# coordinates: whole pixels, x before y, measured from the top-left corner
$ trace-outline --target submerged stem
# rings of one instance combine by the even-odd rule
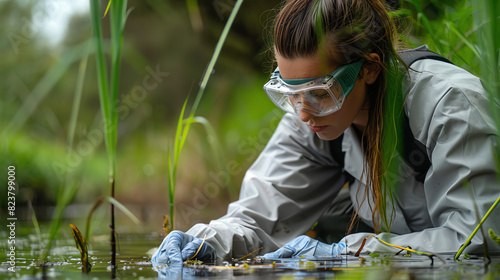
[[[174,209],[174,202],[171,202],[170,205],[170,230],[168,231],[171,231],[175,229],[175,223],[174,218],[175,220]]]
[[[111,235],[111,243],[110,241],[111,247],[111,261],[112,279],[115,279],[116,275],[116,243],[115,232],[114,211],[114,204],[110,203],[111,207],[111,223],[110,227]],[[113,177],[110,178],[111,188],[111,198],[114,198],[114,191],[115,181]]]

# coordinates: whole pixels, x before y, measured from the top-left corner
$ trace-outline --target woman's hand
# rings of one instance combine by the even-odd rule
[[[163,241],[156,253],[152,257],[151,261],[154,267],[158,267],[166,265],[169,266],[182,266],[184,261],[196,254],[195,258],[199,260],[214,260],[216,257],[215,249],[207,241],[203,242],[203,240],[192,236],[180,231],[172,231]],[[201,245],[201,248],[197,254],[196,253]]]
[[[267,259],[271,259],[297,257],[312,257],[310,256],[319,257],[333,257],[339,255],[347,246],[344,242],[334,243],[330,245],[320,242],[308,236],[302,235],[292,240],[286,244],[281,248],[274,252],[265,254],[262,258]]]

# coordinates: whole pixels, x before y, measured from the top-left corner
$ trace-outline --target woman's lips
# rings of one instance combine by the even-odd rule
[[[322,131],[328,127],[326,126],[309,126],[309,127],[313,132],[317,133]]]

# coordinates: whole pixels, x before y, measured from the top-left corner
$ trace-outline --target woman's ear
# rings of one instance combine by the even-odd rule
[[[375,53],[371,53],[370,52],[369,57],[366,61],[363,66],[363,78],[365,82],[365,83],[370,85],[374,83],[377,79],[381,69],[380,62],[380,56]]]

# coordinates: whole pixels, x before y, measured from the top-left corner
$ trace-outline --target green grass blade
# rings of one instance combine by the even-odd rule
[[[216,160],[218,167],[222,167],[222,163],[224,163],[225,162],[223,154],[223,149],[218,139],[217,134],[214,128],[206,118],[199,116],[195,116],[195,117],[188,119],[185,120],[185,122],[196,123],[203,125],[207,134],[207,140],[208,142],[211,146],[216,156]]]
[[[480,55],[475,45],[468,39],[466,37],[461,31],[457,29],[456,25],[452,22],[447,20],[444,20],[444,22],[448,27],[449,25],[450,30],[461,39],[463,43],[467,45],[474,53],[477,57],[480,57]]]
[[[500,37],[497,35],[500,34],[500,19],[498,15],[500,14],[500,2],[496,0],[477,0],[472,1],[474,6],[474,20],[475,24],[478,28],[477,32],[479,35],[478,42],[481,49],[481,69],[484,77],[486,88],[489,94],[490,99],[491,109],[497,128],[500,132],[500,113],[495,104],[500,104]]]
[[[189,130],[189,127],[184,127],[183,122],[184,115],[187,104],[188,98],[186,98],[186,99],[181,110],[181,112],[178,121],[175,135],[174,146],[173,170],[172,175],[173,181],[175,184],[176,179],[176,173],[179,159],[181,151],[185,142],[185,139],[187,135],[187,131]],[[174,186],[174,192],[175,190],[175,185]]]
[[[177,124],[175,135],[173,151],[173,158],[170,148],[168,150],[168,160],[167,164],[168,172],[168,182],[169,196],[170,222],[172,226],[171,229],[175,229],[174,222],[174,214],[176,178],[178,164],[181,151],[184,143],[183,137],[187,137],[185,132],[190,128],[188,127],[184,127],[183,122],[186,106],[187,108],[187,102],[189,98],[186,99],[181,110]]]
[[[432,40],[436,48],[438,53],[442,53],[441,50],[443,48],[441,42],[440,44],[439,38],[436,37],[436,33],[430,22],[428,18],[425,14],[421,5],[420,0],[407,0],[407,2],[411,3],[415,8],[417,12],[417,18],[415,21],[419,26],[420,24],[420,20],[424,28],[427,32]]]
[[[126,10],[127,0],[124,1],[112,1],[111,6],[110,20],[111,24],[111,54],[112,58],[111,65],[111,75],[110,84],[111,104],[112,108],[110,110],[111,127],[110,144],[110,154],[113,158],[110,160],[112,177],[113,177],[116,171],[116,151],[117,139],[118,117],[117,109],[119,90],[119,79],[121,60],[121,53],[123,42],[123,37],[126,18]]]
[[[117,207],[119,209],[132,221],[136,224],[138,225],[141,224],[140,220],[127,208],[113,197],[106,197],[106,200],[110,203]]]
[[[84,238],[87,240],[89,240],[90,236],[90,225],[93,214],[97,208],[101,205],[104,199],[104,197],[100,197],[94,204],[88,214],[87,217],[85,232]]]
[[[112,147],[110,146],[112,142],[111,133],[112,122],[110,116],[110,102],[107,72],[104,53],[103,40],[102,26],[101,22],[99,0],[90,0],[90,7],[94,42],[95,46],[98,83],[99,92],[99,96],[103,118],[105,125],[105,141],[108,153],[109,167],[113,166],[111,151]],[[112,169],[110,167],[110,177],[113,177]]]
[[[185,99],[177,124],[174,143],[174,154],[172,160],[170,151],[168,155],[169,165],[169,190],[170,212],[171,221],[173,230],[175,224],[173,219],[174,215],[175,187],[177,170],[180,154],[185,143],[190,128],[191,122],[184,123],[184,116],[188,98]],[[202,97],[210,76],[220,53],[225,40],[238,11],[240,8],[244,0],[238,0],[235,5],[228,19],[216,46],[214,52],[205,72],[203,76],[197,96],[195,100],[188,119],[193,119],[194,115]]]
[[[91,0],[91,13],[93,30],[96,47],[96,59],[99,87],[99,94],[103,118],[106,126],[105,131],[106,146],[108,151],[109,171],[109,181],[111,185],[111,198],[114,197],[115,190],[116,154],[118,119],[117,113],[118,97],[119,75],[121,56],[121,50],[123,43],[123,34],[126,18],[126,10],[127,0],[109,2],[110,7],[111,51],[111,78],[109,88],[108,86],[106,65],[103,50],[103,40],[102,27],[99,16],[100,12],[98,0]],[[116,271],[116,254],[114,209],[115,203],[111,200],[111,221],[110,225],[111,233],[111,256],[112,278],[114,278]]]
[[[32,223],[33,221],[33,226],[35,230],[37,236],[40,243],[42,242],[41,232],[38,221],[36,215],[36,214],[32,205],[31,201],[28,201],[28,205],[31,213]]]
[[[109,196],[105,196],[107,197],[101,197],[97,200],[96,201],[87,216],[85,235],[85,239],[89,241],[90,235],[90,227],[92,219],[92,217],[95,211],[101,206],[103,202],[107,202],[112,204],[118,208],[119,209],[137,225],[141,224],[140,220],[129,210],[125,206],[115,199]]]
[[[79,68],[75,90],[73,103],[71,113],[69,124],[68,135],[67,148],[68,154],[73,146],[74,136],[76,128],[76,124],[78,116],[81,100],[86,71],[88,58],[88,51],[84,58],[80,61]],[[90,43],[88,48],[90,49]]]
[[[206,70],[203,76],[198,93],[192,108],[190,114],[189,118],[193,118],[197,108],[200,102],[209,79],[216,62],[221,51],[226,38],[228,34],[232,24],[244,0],[238,0],[235,5],[231,13],[219,39],[216,45],[214,52]],[[175,150],[174,155],[174,166],[173,179],[175,183],[175,178],[176,170],[180,153],[185,142],[186,141],[190,126],[189,121],[184,128],[182,121],[187,100],[187,98],[185,103],[184,103],[180,118],[178,123],[175,142],[174,147]]]
[[[230,29],[239,10],[244,0],[237,0],[233,8],[224,28],[218,41],[211,59],[205,72],[202,79],[198,93],[190,113],[190,117],[194,117],[197,108],[200,102],[205,89],[216,62],[221,51]]]
[[[172,154],[170,149],[169,147],[167,154],[168,159],[167,164],[168,171],[167,174],[168,178],[169,194],[169,200],[172,204],[174,200],[173,196],[173,193],[175,193],[175,185],[173,181],[173,173],[172,175],[173,167],[173,161]]]
[[[180,156],[180,153],[187,139],[187,136],[190,129],[191,123],[191,122],[184,123],[184,119],[182,124],[183,126],[183,128],[182,133],[180,137],[180,142],[178,152],[178,156]]]
[[[459,60],[465,65],[467,65],[471,62],[469,61],[458,52],[454,52],[453,55],[454,58],[449,60],[451,61],[456,64],[457,64],[458,60]]]
[[[481,70],[485,82],[485,86],[490,100],[490,110],[498,132],[500,133],[500,112],[499,108],[500,102],[500,37],[497,35],[500,34],[500,2],[496,0],[473,0],[474,23],[477,27],[479,49],[481,49]],[[496,153],[498,176],[500,181],[500,163],[498,157],[500,154],[500,145],[496,145],[495,149]],[[497,143],[500,143],[500,135],[497,138]]]
[[[44,249],[41,255],[40,260],[41,262],[45,261],[51,248],[57,234],[60,228],[61,223],[62,219],[62,214],[65,208],[68,206],[75,194],[78,189],[78,185],[72,181],[71,184],[66,182],[65,186],[64,191],[62,191],[57,202],[56,209],[53,216],[49,231],[49,237]],[[66,180],[69,181],[69,179]]]
[[[103,40],[102,27],[100,15],[100,7],[99,0],[90,0],[91,15],[93,35],[96,52],[96,58],[98,77],[98,85],[100,94],[107,98],[103,101],[107,101],[109,103],[108,89],[108,85],[107,70],[105,62]],[[106,107],[109,108],[109,105]]]

